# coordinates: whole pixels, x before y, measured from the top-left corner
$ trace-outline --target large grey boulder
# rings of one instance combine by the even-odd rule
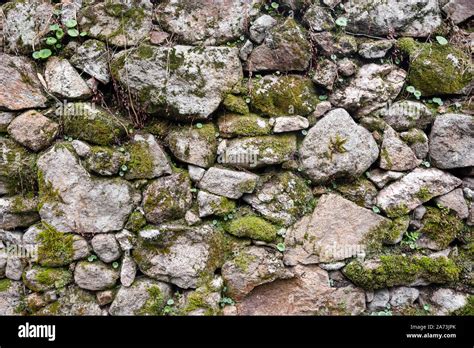
[[[184,217],[185,213],[191,206],[192,202],[191,183],[188,175],[183,173],[176,173],[171,175],[156,179],[145,189],[143,196],[143,209],[147,220],[152,223],[157,224],[161,223],[165,221],[174,220]]]
[[[399,180],[391,184],[380,191],[377,197],[377,206],[381,208],[390,216],[400,216],[406,214],[421,204],[428,201],[433,198],[449,192],[461,185],[462,181],[453,175],[435,168],[424,169],[422,168],[417,168]]]
[[[89,262],[87,261],[82,261],[76,264],[74,275],[74,282],[81,288],[88,290],[96,291],[111,288],[115,285],[119,277],[119,271],[100,261]]]
[[[43,220],[62,232],[102,233],[121,230],[139,198],[129,183],[120,179],[97,179],[91,178],[87,171],[82,167],[78,158],[73,151],[65,144],[58,144],[47,152],[41,155],[37,162],[40,179],[40,215]]]
[[[130,47],[138,44],[147,37],[152,28],[153,5],[150,0],[133,0],[127,1],[113,0],[103,2],[99,1],[83,7],[80,11],[78,20],[81,30],[86,31],[89,37],[108,42],[112,45],[120,47]]]
[[[261,285],[256,288],[241,301],[236,304],[236,312],[240,315],[357,315],[362,313],[366,308],[364,291],[353,286],[349,286],[338,288],[330,287],[328,273],[315,265],[307,266],[299,265],[291,269],[295,276],[290,279],[282,279],[276,280],[270,283]]]
[[[365,251],[370,234],[377,229],[387,226],[389,220],[367,209],[360,207],[354,203],[336,194],[328,194],[322,196],[312,214],[305,216],[289,229],[286,234],[285,241],[287,248],[285,252],[285,264],[290,265],[340,261],[354,256]]]
[[[67,59],[62,59],[54,56],[48,59],[45,69],[45,79],[50,92],[60,98],[65,98],[74,100],[81,99],[86,99],[92,95],[92,91],[81,76],[74,68]]]
[[[160,3],[155,12],[158,22],[162,28],[178,37],[180,41],[187,44],[208,46],[219,45],[229,41],[235,40],[245,33],[248,28],[248,24],[253,17],[259,13],[259,7],[264,2],[261,0],[252,0],[248,1],[240,0],[221,1],[207,0],[167,0]]]
[[[385,36],[392,34],[399,36],[425,37],[430,35],[441,23],[441,16],[437,0],[375,0],[370,2],[364,1],[348,1],[344,3],[345,15],[348,19],[347,30],[352,32],[380,36]]]
[[[98,41],[98,40],[91,39],[86,41],[80,46],[76,50],[75,54],[71,57],[70,61],[73,66],[83,71],[106,85],[110,79],[110,75],[108,65],[108,58],[109,53],[104,42]]]
[[[277,224],[290,225],[294,222],[310,208],[313,197],[311,190],[303,179],[291,172],[281,172],[269,174],[263,176],[261,182],[253,194],[244,195],[243,200],[268,220]]]
[[[397,133],[392,127],[386,126],[383,136],[383,141],[381,147],[381,151],[380,168],[387,170],[402,171],[408,171],[418,166],[422,161],[418,159],[413,151],[406,143],[402,141]]]
[[[200,188],[212,193],[233,199],[238,199],[245,193],[252,193],[256,186],[258,180],[258,176],[254,174],[245,172],[237,171],[215,167],[208,169],[198,184]]]
[[[199,284],[201,278],[206,275],[212,275],[217,267],[221,267],[221,256],[218,250],[222,250],[223,237],[222,232],[217,230],[213,225],[205,224],[194,227],[175,227],[173,232],[169,231],[161,235],[157,234],[157,238],[153,241],[146,242],[142,240],[135,248],[132,255],[142,273],[151,278],[171,283],[183,288],[196,288]]]
[[[163,309],[167,302],[172,296],[172,289],[170,285],[162,282],[147,278],[139,278],[129,287],[120,287],[109,309],[109,313],[114,316],[127,315],[161,315],[160,311]]]
[[[377,158],[379,153],[378,147],[374,139],[368,130],[356,124],[350,115],[343,109],[337,109],[329,112],[313,127],[309,130],[301,145],[299,151],[301,162],[303,172],[309,176],[314,182],[323,182],[334,178],[343,177],[357,177],[367,170]]]
[[[262,284],[268,283],[278,279],[285,279],[290,278],[294,275],[290,270],[286,269],[282,261],[282,256],[276,251],[261,247],[252,246],[241,250],[230,260],[225,263],[222,267],[222,276],[227,286],[227,293],[233,298],[237,300],[241,299],[256,287]]]
[[[0,66],[0,84],[2,87],[0,90],[0,109],[15,110],[19,110],[33,108],[40,108],[46,106],[47,98],[43,90],[32,62],[25,58],[12,55],[8,55],[4,53],[0,53],[0,60],[2,63]]]
[[[205,119],[217,109],[225,94],[231,91],[232,87],[238,83],[242,77],[242,71],[237,48],[219,47],[207,47],[200,49],[190,46],[156,47],[143,44],[136,49],[124,51],[115,55],[111,63],[112,76],[133,93],[137,95],[141,106],[146,112],[154,114],[158,113],[182,120],[188,120],[192,118]]]
[[[29,53],[33,51],[33,47],[39,47],[42,39],[48,31],[54,8],[50,2],[36,1],[28,1],[16,0],[3,5],[0,12],[0,22],[3,22],[3,36],[5,39],[4,47],[9,52],[16,52]]]
[[[408,100],[404,100],[402,101],[398,101],[392,104],[386,106],[375,112],[375,115],[382,117],[391,127],[398,131],[408,130],[412,128],[425,129],[434,119],[434,115],[427,106],[422,103]]]
[[[49,146],[57,135],[59,131],[59,125],[42,114],[33,110],[21,114],[12,121],[8,127],[8,132],[13,139],[22,145],[36,152]]]
[[[376,110],[382,107],[389,101],[395,99],[403,87],[407,73],[403,70],[394,65],[385,64],[381,65],[375,64],[362,65],[356,75],[347,86],[341,89],[337,90],[331,95],[330,100],[333,105],[344,108],[351,112],[355,112],[359,116],[367,115]]]
[[[311,47],[309,42],[306,38],[306,32],[294,19],[289,18],[269,29],[262,44],[254,48],[250,54],[246,62],[245,69],[249,71],[304,71],[309,65],[311,57]]]
[[[438,116],[435,120],[429,137],[430,141],[430,147],[429,154],[434,165],[439,168],[447,169],[474,166],[474,119],[471,115],[455,114],[446,114]]]

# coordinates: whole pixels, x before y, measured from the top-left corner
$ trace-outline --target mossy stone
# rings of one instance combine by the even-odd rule
[[[257,240],[268,242],[275,240],[277,233],[277,228],[273,225],[265,220],[257,216],[245,216],[233,220],[226,224],[224,228],[229,233],[235,236],[240,237],[245,237]]]

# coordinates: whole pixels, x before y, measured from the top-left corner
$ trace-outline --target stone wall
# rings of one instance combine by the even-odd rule
[[[0,9],[0,315],[412,315],[472,314],[473,264],[474,124],[471,96],[473,68],[471,59],[473,2],[461,0],[264,1],[260,0],[75,0],[58,2],[17,0],[6,2]]]

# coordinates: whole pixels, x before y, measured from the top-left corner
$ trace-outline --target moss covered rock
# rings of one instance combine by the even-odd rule
[[[460,270],[453,260],[445,257],[440,257],[434,258],[423,256],[384,255],[377,260],[369,260],[362,263],[359,261],[352,261],[343,269],[343,273],[355,284],[365,289],[371,290],[401,285],[422,285],[434,283],[439,284],[454,282],[459,279]]]
[[[11,139],[0,137],[0,194],[4,194],[13,195],[22,192],[27,193],[25,192],[35,191],[37,187],[36,170],[36,155],[30,152],[16,143]]]
[[[25,284],[30,290],[35,291],[45,291],[55,289],[60,289],[72,282],[72,273],[68,270],[64,268],[50,268],[35,266],[30,269],[24,272],[23,276],[23,280]]]
[[[251,100],[251,108],[267,116],[278,116],[294,114],[298,115],[305,116],[312,112],[319,102],[318,96],[310,79],[294,75],[281,76],[269,75],[261,79],[253,80],[253,87],[250,94]]]
[[[272,242],[276,238],[277,234],[277,228],[273,225],[265,220],[257,216],[245,216],[232,220],[225,225],[225,230],[229,233],[235,236],[240,237],[245,237],[257,240],[268,242]]]
[[[408,78],[408,82],[420,91],[425,96],[462,93],[464,89],[471,83],[474,72],[470,57],[459,49],[449,45],[442,45],[435,43],[419,43],[410,38],[403,38],[398,41],[399,48],[410,56],[410,66]]]
[[[99,145],[109,145],[114,143],[126,135],[126,128],[127,122],[113,115],[103,108],[95,106],[89,103],[69,103],[61,110],[59,110],[63,117],[63,121],[64,133],[75,138]]]
[[[234,114],[226,114],[219,115],[218,122],[219,132],[220,136],[228,138],[243,136],[251,136],[266,135],[271,133],[271,126],[269,123],[268,119],[259,116],[255,114],[248,114],[244,115]]]

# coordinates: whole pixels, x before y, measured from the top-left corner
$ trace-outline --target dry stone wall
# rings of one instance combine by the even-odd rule
[[[474,2],[461,0],[305,0],[301,1],[227,0],[74,0],[64,1],[12,0],[0,6],[0,315],[388,315],[473,314],[474,122],[471,100]]]

